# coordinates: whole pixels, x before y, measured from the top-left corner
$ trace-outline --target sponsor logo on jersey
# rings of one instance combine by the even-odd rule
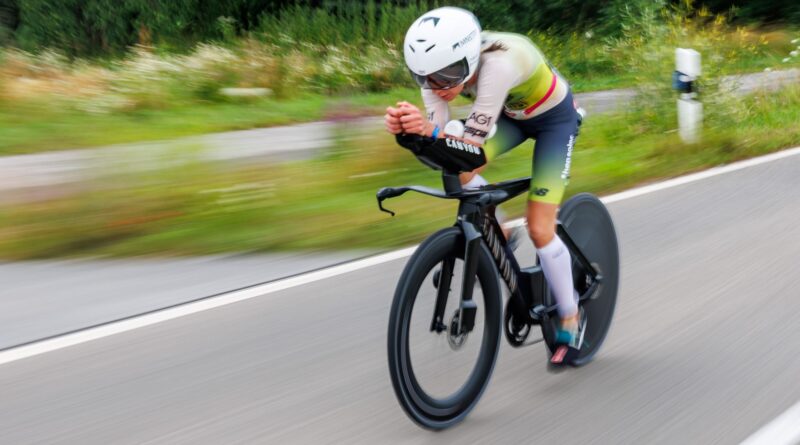
[[[506,99],[504,106],[508,110],[518,110],[522,109],[527,108],[528,104],[525,96],[517,94],[510,94]]]
[[[486,114],[478,113],[474,112],[469,115],[467,122],[472,121],[479,125],[485,125],[487,126],[491,124],[493,117]]]
[[[445,138],[446,145],[451,148],[463,151],[477,155],[480,155],[481,151],[477,146],[460,141],[448,138]]]
[[[569,178],[569,174],[571,165],[571,157],[573,150],[575,139],[575,135],[570,135],[570,137],[567,146],[567,154],[564,168],[561,174],[561,178],[565,180]]]
[[[537,196],[543,197],[546,196],[549,191],[549,189],[545,188],[537,188],[533,190],[532,189],[533,194]]]
[[[464,134],[469,134],[478,137],[483,137],[485,138],[488,134],[488,132],[481,130],[475,128],[470,126],[466,126],[468,127],[465,127]]]

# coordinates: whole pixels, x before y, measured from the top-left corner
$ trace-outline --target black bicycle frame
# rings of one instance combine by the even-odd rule
[[[444,192],[426,187],[414,186],[380,189],[377,195],[379,207],[382,211],[395,214],[382,206],[383,200],[401,195],[407,191],[414,191],[445,199],[458,199],[460,202],[456,224],[464,234],[464,257],[461,298],[459,308],[458,333],[470,332],[473,328],[477,307],[472,298],[477,268],[477,255],[482,240],[486,243],[499,273],[510,292],[512,301],[509,306],[517,320],[523,320],[529,323],[540,323],[556,311],[557,305],[544,306],[547,285],[541,267],[537,266],[521,269],[502,232],[494,214],[497,205],[519,195],[529,189],[530,177],[503,182],[478,190],[463,190],[456,174],[443,172]],[[444,313],[455,263],[454,259],[450,258],[441,263],[436,302],[430,330],[440,332],[446,329],[444,322]],[[579,297],[582,301],[591,297],[602,279],[598,271],[587,259],[559,221],[555,230],[592,282]]]

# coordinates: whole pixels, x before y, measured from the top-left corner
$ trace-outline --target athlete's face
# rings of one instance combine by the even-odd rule
[[[433,89],[432,91],[438,96],[448,102],[452,101],[454,99],[460,94],[464,87],[464,83],[456,87],[448,89]]]

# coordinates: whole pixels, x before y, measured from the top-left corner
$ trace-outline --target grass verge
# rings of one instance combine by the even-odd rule
[[[386,92],[342,98],[310,94],[289,100],[259,99],[245,101],[186,105],[156,109],[142,109],[123,112],[96,114],[83,112],[65,107],[55,107],[44,103],[0,104],[0,155],[23,154],[74,148],[98,146],[121,143],[171,139],[202,134],[284,125],[328,119],[338,119],[379,114],[387,105],[403,98],[419,101],[419,92],[410,89],[400,88]]]
[[[381,115],[385,106],[400,100],[419,101],[418,91],[412,87],[400,53],[389,47],[353,47],[331,48],[299,44],[291,45],[292,50],[245,39],[231,48],[203,44],[188,56],[154,54],[141,49],[116,62],[70,61],[53,53],[31,54],[0,50],[0,156],[131,142],[179,138],[185,136],[366,115]],[[580,35],[557,36],[541,33],[531,36],[565,75],[577,93],[633,86],[658,79],[668,86],[676,46],[696,47],[703,52],[706,77],[796,66],[798,58],[788,56],[795,47],[795,30],[779,29],[751,31],[735,30],[722,23],[710,27],[703,21],[691,26],[680,19],[670,27],[651,17],[617,40],[601,40]],[[219,88],[233,86],[270,88],[280,100],[272,98],[236,100],[218,95]],[[645,36],[638,30],[650,30]]]
[[[7,104],[0,102],[0,156],[100,146],[123,143],[173,139],[183,137],[220,132],[253,129],[325,120],[346,120],[354,117],[381,116],[387,106],[403,100],[423,106],[419,91],[413,88],[396,88],[386,92],[357,94],[344,97],[308,94],[295,98],[280,100],[266,98],[190,105],[186,104],[167,108],[133,110],[126,112],[100,113],[87,113],[67,107],[55,107],[50,104],[38,102]],[[624,78],[604,78],[582,83],[583,90],[630,86],[633,80]],[[452,105],[457,106],[469,105],[467,99],[459,98]]]
[[[439,174],[422,166],[406,151],[394,145],[392,138],[382,133],[356,135],[344,125],[341,140],[321,157],[308,161],[277,165],[206,163],[179,156],[180,164],[151,172],[122,171],[100,178],[67,195],[31,203],[0,207],[0,259],[22,259],[87,255],[131,256],[136,255],[164,256],[305,249],[387,248],[415,243],[437,228],[453,224],[454,204],[412,194],[386,203],[399,214],[394,219],[378,211],[374,196],[378,187],[413,183],[439,187]],[[586,121],[573,156],[572,180],[567,194],[585,191],[603,194],[800,144],[800,88],[795,87],[778,94],[760,94],[736,101],[738,106],[722,114],[709,114],[702,144],[682,144],[674,128],[674,106],[595,116]],[[532,143],[527,143],[497,160],[484,174],[491,181],[529,175]],[[504,206],[512,216],[523,213],[522,197]]]

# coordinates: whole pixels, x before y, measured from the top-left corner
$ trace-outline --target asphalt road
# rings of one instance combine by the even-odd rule
[[[3,288],[0,297],[0,349],[6,348],[116,320],[248,286],[274,280],[343,262],[367,255],[366,251],[308,252],[242,255],[224,255],[187,258],[82,259],[0,262],[0,282]]]
[[[620,237],[623,263],[622,285],[614,325],[598,360],[585,367],[553,376],[545,371],[546,357],[542,345],[517,350],[503,345],[491,384],[477,407],[462,425],[437,434],[417,428],[404,416],[391,390],[386,363],[386,326],[392,291],[405,260],[395,261],[257,298],[0,366],[0,443],[138,444],[439,443],[632,443],[738,443],[800,400],[800,300],[796,284],[800,259],[800,156],[793,157],[610,204]]]

